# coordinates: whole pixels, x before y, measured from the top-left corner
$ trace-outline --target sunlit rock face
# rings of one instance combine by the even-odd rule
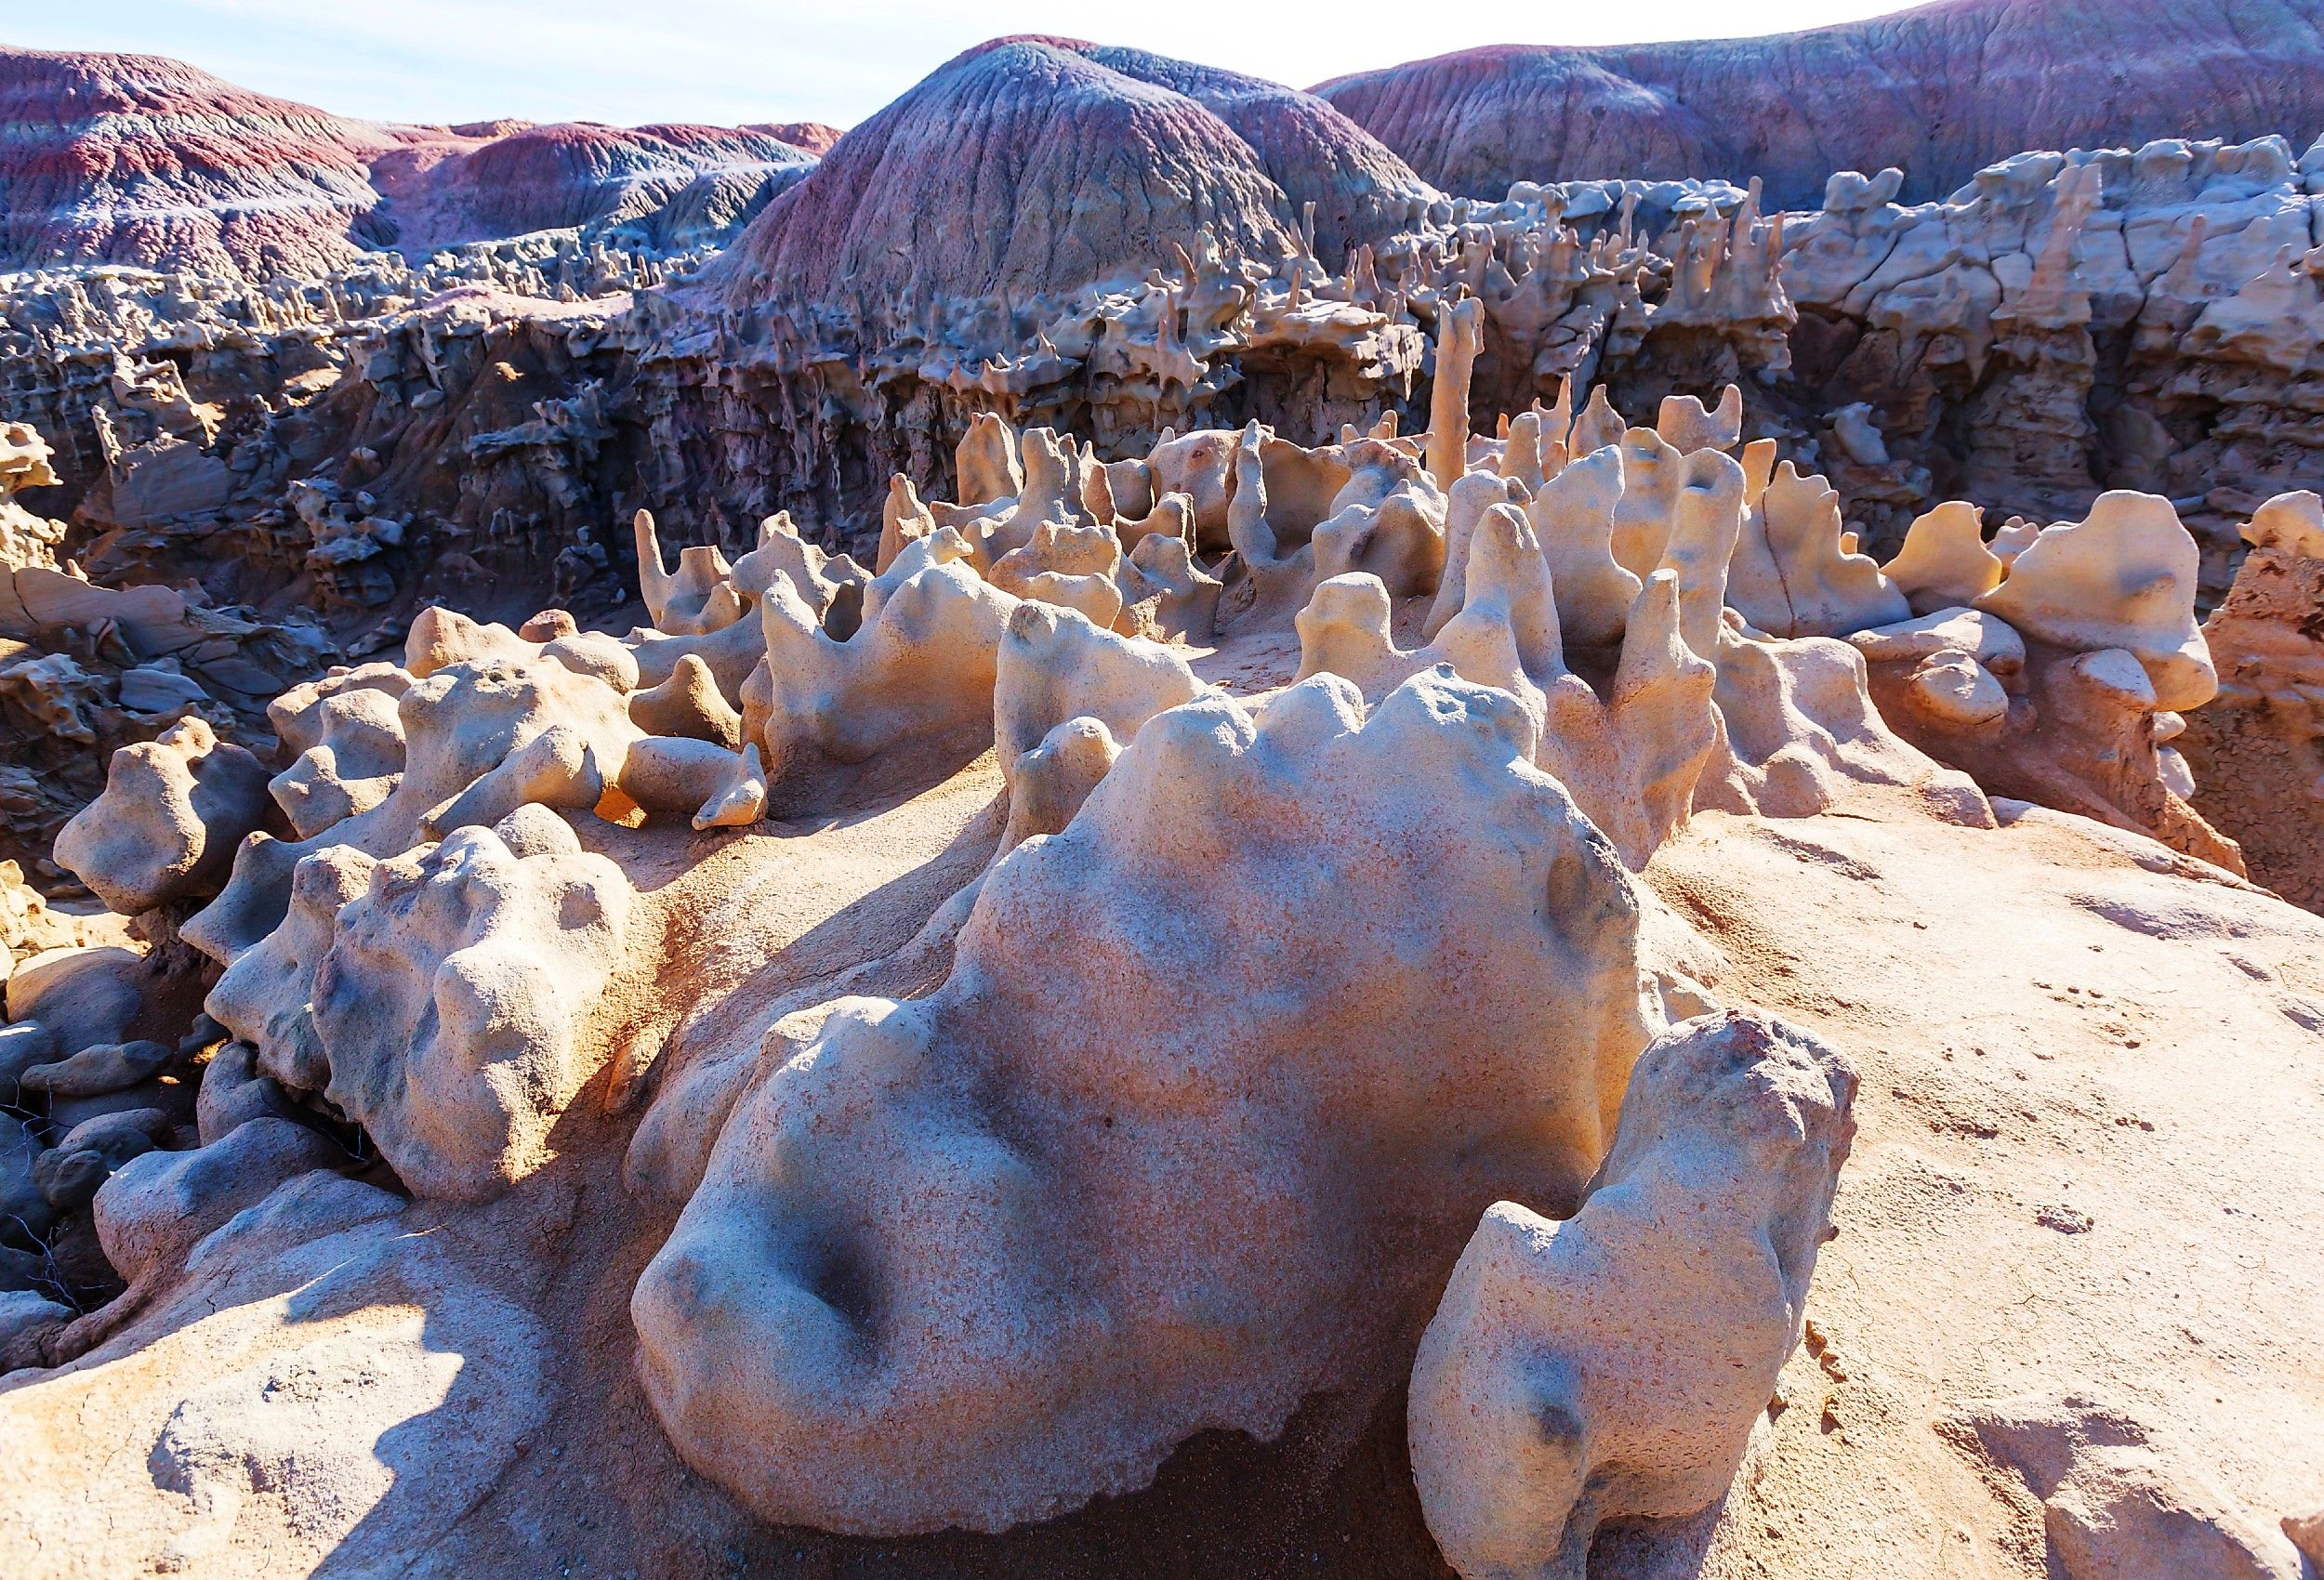
[[[1380,144],[1326,103],[1272,83],[1141,51],[1030,37],[993,41],[948,62],[834,144],[812,182],[755,225],[712,272],[727,302],[887,309],[898,299],[932,309],[949,297],[1031,299],[1119,277],[1136,280],[1177,247],[1273,264],[1298,248],[1301,204],[1317,203],[1317,249],[1335,265],[1350,244],[1385,240],[1434,193]]]
[[[2291,11],[2199,12],[2166,59],[2152,19],[1957,6],[1798,40],[1593,54],[1574,121],[1532,99],[1459,109],[1454,130],[1522,164],[1481,186],[1321,97],[1138,49],[1012,37],[959,55],[857,128],[355,124],[131,57],[0,56],[30,87],[0,165],[10,217],[0,283],[0,1550],[37,1552],[32,1573],[695,1572],[717,1551],[794,1569],[1144,1573],[1767,1572],[1917,1573],[1939,1507],[1963,1545],[2071,1572],[2298,1573],[2324,1435],[2295,1379],[2324,1371],[2313,1088],[2324,994],[2313,904],[2324,459],[2324,151],[2249,133],[2251,61]],[[2000,120],[1945,116],[1947,45],[1974,33],[2025,77]],[[2228,61],[2193,137],[2134,138],[2155,61],[2179,84]],[[1763,62],[1747,103],[1711,68],[1649,81],[1645,59]],[[2199,1344],[2205,1387],[2158,1394]]]
[[[1908,200],[1941,197],[1986,165],[2026,148],[2094,147],[2169,137],[2310,136],[2324,117],[2324,10],[2312,0],[2199,0],[2188,6],[2159,0],[1948,0],[1875,20],[1761,38],[1578,48],[1501,45],[1337,78],[1314,89],[1449,191],[1497,198],[1514,181],[1608,177],[1763,178],[1773,201],[1789,207],[1813,204],[1831,168],[1903,168]]]
[[[519,121],[460,127],[381,125],[250,92],[167,57],[0,49],[0,116],[12,131],[0,161],[0,267],[31,269],[104,262],[231,276],[320,276],[391,244],[410,252],[561,228],[636,225],[666,241],[724,235],[814,162],[812,153],[783,140],[778,130],[664,125],[627,130],[589,124],[535,126]]]
[[[11,132],[0,157],[0,266],[22,268],[62,263],[172,264],[216,273],[320,273],[352,260],[359,248],[349,231],[378,201],[364,177],[363,155],[379,138],[375,130],[314,109],[248,92],[178,61],[153,56],[0,50],[0,120]]]
[[[0,1544],[35,1575],[702,1571],[1163,1574],[1713,1573],[1918,1573],[1932,1543],[2069,1573],[2295,1574],[2324,1461],[2315,1122],[2324,923],[2260,889],[2197,804],[2264,815],[2252,873],[2273,877],[2313,785],[2319,500],[2244,494],[2315,454],[2311,157],[2276,138],[2007,157],[1947,202],[1901,204],[1902,172],[1838,173],[1813,212],[1719,179],[1517,181],[1491,202],[1441,196],[1321,99],[1140,52],[1017,38],[963,55],[806,168],[766,133],[507,125],[427,129],[369,162],[368,241],[409,248],[318,277],[86,270],[9,276],[7,383],[62,425],[0,428],[0,810],[57,905],[1,864]],[[2237,590],[2200,624],[2227,514],[2246,515]]]
[[[656,477],[699,479],[697,498],[733,514],[788,508],[824,526],[875,502],[893,470],[948,493],[944,460],[977,410],[1086,429],[1111,451],[1254,408],[1318,434],[1409,390],[1419,353],[1390,311],[1327,286],[1373,249],[1393,249],[1439,198],[1394,155],[1326,103],[1278,85],[1140,51],[1029,36],[995,41],[955,58],[837,141],[812,176],[773,202],[695,283],[642,298],[631,324],[643,404],[658,413]]]
[[[1304,444],[1394,415],[1408,431],[1429,418],[1440,309],[1466,295],[1483,310],[1469,404],[1476,431],[1596,382],[1624,426],[1652,423],[1663,401],[1744,388],[1743,433],[1830,481],[1865,547],[1887,554],[1914,518],[1948,498],[2038,522],[2076,519],[2108,487],[2169,496],[2205,543],[2205,597],[2224,594],[2249,511],[2315,470],[2304,416],[2313,283],[2304,257],[2312,161],[2271,138],[2132,140],[2146,123],[2027,119],[1992,133],[1945,168],[1921,146],[1824,137],[1793,172],[1722,154],[1763,105],[1693,113],[1667,166],[1651,130],[1714,80],[1698,74],[1624,99],[1642,119],[1603,160],[1524,146],[1491,181],[1419,171],[1363,125],[1356,83],[1321,97],[1142,50],[1018,37],[967,51],[845,136],[809,126],[369,125],[289,106],[174,119],[156,106],[80,120],[91,149],[188,170],[184,124],[216,131],[200,149],[266,187],[263,212],[300,216],[311,257],[232,249],[253,199],[225,178],[129,192],[110,177],[13,207],[125,222],[74,241],[69,257],[134,257],[153,273],[52,270],[8,285],[0,391],[51,443],[61,493],[46,508],[103,532],[232,539],[202,572],[214,599],[273,613],[318,602],[343,637],[444,599],[512,622],[551,600],[587,614],[627,586],[622,544],[604,530],[647,502],[682,536],[743,551],[772,511],[868,560],[889,478],[901,470],[930,498],[953,492],[948,457],[980,412],[1076,433],[1115,463],[1175,432],[1261,421]],[[2237,133],[2252,43],[2296,27],[2199,16],[2164,65],[2226,78],[2195,131]],[[1819,35],[1811,75],[1900,82],[1883,51],[1949,37],[1986,13],[1949,7]],[[2044,76],[2009,105],[2081,105],[2079,54],[2057,63],[2049,15],[2006,11]],[[208,225],[201,273],[172,273],[198,253],[127,221],[181,208]],[[1801,97],[1784,111],[1807,130],[1882,99],[1859,91]],[[94,80],[129,58],[17,56],[24,69]],[[219,103],[274,103],[152,61],[154,81],[195,83]],[[116,538],[89,568],[99,581],[135,573],[134,544]],[[344,171],[295,204],[274,189],[309,168]],[[1476,126],[1562,125],[1544,113],[1477,110]],[[2107,27],[2135,55],[2154,27]]]

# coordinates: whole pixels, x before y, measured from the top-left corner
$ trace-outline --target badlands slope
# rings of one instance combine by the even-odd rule
[[[437,246],[591,222],[615,224],[645,216],[705,181],[736,190],[714,199],[705,187],[687,200],[742,217],[813,164],[813,153],[782,139],[781,129],[490,123],[462,127],[383,125],[362,122],[242,89],[182,62],[156,56],[0,49],[0,119],[11,131],[0,158],[0,268],[31,269],[84,263],[116,263],[225,276],[322,275],[390,245],[423,255]],[[819,139],[829,128],[799,127],[799,135]]]
[[[1943,198],[1985,165],[2023,149],[2135,145],[2159,137],[2215,136],[2234,141],[2275,132],[2305,139],[2324,119],[2317,66],[2324,52],[2324,11],[2308,0],[1943,0],[1872,20],[1763,37],[1583,48],[1507,45],[1459,52],[1335,79],[1314,89],[1447,191],[1498,198],[1514,179],[1608,178],[1764,179],[1772,201],[1789,207],[1813,203],[1833,169],[1903,168],[1908,201]]]

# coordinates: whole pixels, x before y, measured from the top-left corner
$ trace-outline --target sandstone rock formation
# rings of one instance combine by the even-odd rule
[[[2143,833],[2234,872],[2245,870],[2240,851],[2189,805],[2196,784],[2174,743],[2186,728],[2181,709],[2201,708],[2218,690],[2213,662],[2195,620],[2199,549],[2167,500],[2115,491],[2099,497],[2085,521],[2057,523],[2035,533],[2007,562],[1961,540],[1953,551],[1952,591],[2000,576],[1970,602],[1881,625],[1852,619],[1839,626],[1870,664],[1872,694],[1895,728],[1941,760],[1968,771],[1994,793],[2022,797]],[[1932,577],[1929,532],[1953,506],[1934,512],[1897,560],[1920,578]],[[1939,576],[1920,581],[1924,602],[1936,602]]]
[[[574,1020],[587,1012],[616,962],[629,902],[627,882],[609,861],[584,853],[566,826],[552,816],[519,814],[495,829],[469,827],[357,874],[365,886],[338,909],[328,947],[313,965],[311,1012],[333,1106],[370,1135],[402,1179],[419,1192],[460,1198],[484,1197],[537,1165],[550,1123],[594,1072],[577,1051]]]
[[[732,507],[759,514],[786,507],[819,521],[874,499],[893,470],[950,494],[943,461],[980,409],[1028,425],[1076,421],[1105,443],[1150,444],[1164,427],[1192,428],[1219,397],[1248,381],[1254,400],[1296,410],[1312,436],[1314,386],[1328,385],[1327,413],[1352,415],[1416,371],[1420,339],[1378,302],[1315,289],[1423,217],[1437,195],[1371,138],[1321,101],[1267,83],[1159,56],[1053,39],[1000,39],[956,58],[835,144],[812,177],[774,203],[693,286],[641,305],[635,326],[651,405],[670,411],[661,476],[702,475]],[[754,346],[747,382],[713,379],[701,353],[726,340]]]
[[[900,297],[942,315],[1005,290],[1024,301],[1101,282],[1134,283],[1175,244],[1192,253],[1215,245],[1230,264],[1254,259],[1270,268],[1302,248],[1301,204],[1317,204],[1317,234],[1303,243],[1334,263],[1356,244],[1384,241],[1434,193],[1376,142],[1322,102],[1272,84],[1142,52],[1037,38],[997,39],[957,57],[836,144],[817,170],[812,186],[752,229],[711,276],[732,303],[770,309]],[[988,191],[939,187],[910,207],[892,201],[898,182],[971,180],[956,155],[981,148],[1007,163]],[[1058,211],[1060,182],[1089,179],[1083,167],[1131,176],[1123,186],[1097,181],[1089,191],[1104,207]],[[891,244],[944,217],[964,222],[957,232],[928,234],[901,255]]]
[[[1462,1576],[1586,1575],[1591,1541],[1602,1521],[1693,1514],[1723,1495],[1740,1464],[1746,1440],[1804,1324],[1807,1286],[1854,1132],[1855,1073],[1836,1052],[1791,1028],[1732,1013],[1676,1025],[1639,1056],[1613,1145],[1578,1211],[1558,1223],[1512,1201],[1489,1208],[1456,1268],[1416,1357],[1410,1404],[1413,1469],[1432,1533]]]
[[[265,771],[253,754],[220,740],[197,716],[174,726],[150,744],[122,747],[111,758],[108,789],[63,827],[55,842],[56,860],[76,872],[114,912],[134,916],[171,902],[215,892],[230,871],[235,848],[269,820]]]
[[[0,212],[6,216],[0,259],[19,268],[69,260],[152,264],[165,258],[214,272],[317,274],[351,260],[358,247],[349,230],[376,202],[363,173],[365,128],[318,111],[246,92],[180,62],[152,56],[82,54],[11,49],[0,54],[0,117],[20,129],[0,169]]]
[[[27,355],[7,375],[55,443],[67,499],[126,548],[146,533],[246,564],[241,583],[319,591],[337,624],[360,634],[447,596],[484,607],[500,586],[584,609],[626,585],[608,516],[680,498],[669,523],[685,539],[747,550],[746,523],[788,507],[811,533],[874,558],[873,511],[898,469],[932,498],[954,492],[946,463],[978,411],[1088,430],[1108,456],[1140,454],[1166,430],[1260,420],[1303,442],[1393,411],[1415,421],[1433,397],[1425,348],[1445,297],[1475,296],[1484,312],[1470,404],[1476,428],[1600,382],[1628,424],[1739,381],[1752,391],[1734,428],[1831,481],[1865,549],[1893,553],[1909,521],[1948,497],[2053,520],[2080,515],[2108,486],[2172,497],[2203,540],[2211,595],[2232,574],[2234,522],[2301,476],[2304,265],[2273,255],[2311,231],[2301,160],[2282,142],[2185,143],[2004,161],[1941,204],[1898,207],[1901,178],[1835,176],[1821,211],[1774,217],[1755,194],[1720,180],[1514,182],[1492,202],[1445,202],[1320,100],[1135,52],[1017,39],[952,61],[775,204],[709,283],[655,287],[678,255],[600,226],[465,244],[414,266],[382,251],[294,292],[157,276],[28,275],[9,311]],[[988,227],[972,192],[891,193],[897,169],[973,165],[980,148],[1109,147],[1132,165],[1167,126],[1181,166],[1245,171],[1232,223],[1179,200],[1074,244],[978,263],[936,236],[1045,235],[1075,212],[1052,165],[1026,164],[1010,195],[1020,218]],[[719,139],[677,138],[640,166],[616,134],[495,127],[450,136],[443,170],[528,138],[579,173],[679,168]],[[457,281],[492,290],[424,312],[411,305]],[[991,78],[993,120],[944,109]],[[816,284],[854,247],[856,287]],[[930,234],[898,242],[899,214]]]
[[[864,589],[860,625],[836,639],[786,576],[780,574],[755,615],[761,637],[759,662],[741,689],[744,736],[762,747],[782,804],[808,808],[831,793],[832,783],[882,753],[900,746],[944,760],[939,772],[976,755],[989,740],[997,648],[1017,599],[979,576],[970,564],[971,549],[956,529],[946,528],[912,545]]]
[[[59,480],[50,461],[55,452],[29,423],[12,422],[0,431],[0,560],[10,572],[31,565],[56,569],[55,551],[64,537],[63,524],[34,514],[27,506],[16,502],[16,494],[56,485]]]
[[[628,129],[582,123],[493,128],[494,135],[411,138],[370,157],[366,173],[383,200],[372,221],[375,233],[410,257],[468,244],[561,229],[631,240],[644,250],[675,254],[728,241],[765,204],[812,168],[816,157],[770,130],[694,125],[651,125]]]
[[[2324,508],[2312,492],[2270,499],[2242,529],[2250,549],[2225,602],[2204,622],[2203,636],[2220,677],[2216,701],[2186,716],[2185,731],[2172,740],[2193,779],[2197,810],[2239,845],[2253,878],[2312,911],[2324,906],[2324,871],[2314,833],[2324,785],[2324,761],[2317,743],[2324,736],[2324,630],[2319,630],[2319,611],[2324,611]]]
[[[1345,681],[1306,681],[1252,713],[1226,699],[1175,708],[1141,730],[1066,831],[1023,844],[985,881],[944,986],[927,1000],[842,1005],[812,1047],[734,1111],[700,1188],[633,1297],[648,1393],[687,1458],[770,1519],[852,1531],[999,1530],[1142,1485],[1176,1442],[1208,1425],[1274,1436],[1299,1400],[1317,1389],[1380,1389],[1443,1276],[1473,1191],[1521,1178],[1550,1201],[1570,1201],[1596,1162],[1631,1060],[1646,1037],[1633,901],[1610,852],[1558,788],[1526,764],[1525,717],[1506,694],[1424,675],[1369,710]],[[1298,945],[1248,919],[1316,905],[1357,862],[1381,902]],[[1218,1020],[1164,1013],[1187,968],[1215,983]],[[1389,1196],[1367,1192],[1387,1155],[1411,1160]],[[1463,788],[1450,806],[1408,794],[1422,782]],[[1162,876],[1192,858],[1209,875],[1200,886]],[[1430,873],[1480,873],[1495,875],[1431,891]]]
[[[2291,1542],[2234,1505],[2198,1468],[2172,1463],[2168,1449],[2138,1417],[2081,1394],[2058,1399],[2037,1398],[1985,1402],[1965,1409],[1943,1425],[1956,1443],[2022,1479],[2043,1509],[2045,1533],[2061,1572],[2068,1575],[2215,1574],[2262,1580],[2292,1580],[2304,1568]]]
[[[2227,581],[2235,522],[2304,475],[2301,371],[2310,340],[2291,325],[2309,285],[2296,261],[2313,245],[2303,156],[2279,135],[2243,143],[2163,139],[2131,148],[2015,156],[1984,169],[1945,203],[1899,206],[1895,177],[1834,176],[1822,211],[1788,226],[1784,285],[1802,317],[1795,375],[1829,402],[1864,402],[1889,474],[1916,492],[1915,511],[1948,490],[1994,509],[2050,520],[2081,512],[2106,487],[2163,494],[2196,519],[2213,596]],[[1966,425],[1954,441],[1928,442],[1948,421]]]
[[[12,496],[55,484],[49,447],[28,424],[7,427],[0,457],[0,741],[8,750],[0,767],[0,846],[40,871],[51,841],[103,788],[107,758],[115,746],[173,733],[178,756],[207,762],[205,810],[163,817],[185,829],[174,853],[150,852],[161,866],[215,865],[266,813],[247,807],[242,783],[257,766],[245,746],[271,744],[264,709],[284,684],[314,668],[328,644],[310,625],[251,620],[244,610],[211,608],[196,586],[182,591],[153,583],[118,588],[92,585],[77,562],[57,559],[66,524],[36,516]],[[226,815],[222,845],[205,847],[198,832],[214,815]],[[219,797],[240,809],[223,814]]]
[[[217,601],[375,612],[431,570],[440,598],[518,564],[525,613],[605,570],[606,546],[579,527],[586,474],[610,432],[588,363],[595,341],[554,306],[620,294],[700,263],[814,163],[770,130],[683,126],[381,126],[266,99],[158,58],[11,51],[0,56],[0,98],[23,133],[0,168],[11,230],[0,246],[0,277],[7,406],[56,439],[64,505],[100,535],[87,567],[99,581],[143,570],[141,552],[161,546],[196,561]],[[481,324],[434,319],[408,336],[401,321],[418,302],[462,285],[513,293],[559,319],[530,346],[501,344],[463,375],[456,350]],[[445,444],[471,449],[468,479],[437,464]],[[556,367],[548,381],[526,388],[542,354]],[[334,411],[301,412],[336,386]]]
[[[1319,99],[1140,51],[1022,38],[969,52],[859,128],[361,127],[249,100],[254,177],[222,127],[164,186],[200,212],[135,245],[350,245],[325,273],[70,266],[0,278],[0,810],[23,864],[0,863],[0,1544],[30,1575],[622,1573],[1723,1574],[2298,1573],[2324,1468],[2316,1090],[2324,926],[2239,874],[2304,898],[2322,506],[2290,487],[2313,456],[2312,158],[2274,138],[2009,158],[1946,202],[1902,206],[1903,174],[1838,175],[1812,214],[1722,179],[1543,179],[1446,198]],[[363,190],[251,230],[232,204],[313,162],[281,128],[347,144]],[[114,151],[189,133],[130,104],[85,130]],[[191,107],[231,91],[144,67]]]

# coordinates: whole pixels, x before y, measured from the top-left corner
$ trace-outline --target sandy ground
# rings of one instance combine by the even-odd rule
[[[2148,845],[2035,813],[1996,832],[1846,814],[1777,823],[1706,815],[1656,860],[1651,883],[1726,956],[1717,994],[1798,1019],[1850,1052],[1862,1074],[1858,1135],[1810,1302],[1811,1326],[1725,1506],[1690,1522],[1602,1536],[1600,1574],[2043,1576],[2045,1515],[2025,1470],[1963,1423],[2074,1398],[2135,1423],[2160,1484],[2275,1539],[2278,1518],[2324,1507],[2324,922]],[[1442,1575],[1403,1465],[1401,1400],[1382,1409],[1354,1453],[1323,1452],[1318,1406],[1272,1446],[1217,1435],[1185,1445],[1150,1491],[1006,1537],[856,1542],[759,1526],[675,1458],[631,1376],[627,1293],[679,1205],[624,1186],[623,1152],[643,1101],[691,1064],[753,1048],[779,1009],[846,990],[908,992],[929,980],[930,955],[905,945],[990,852],[997,778],[987,760],[905,804],[873,815],[720,837],[588,828],[630,868],[642,902],[632,962],[601,1010],[615,1060],[559,1128],[556,1162],[489,1209],[278,1201],[229,1229],[172,1288],[142,1292],[129,1325],[76,1363],[0,1384],[0,1545],[9,1574],[1009,1575]]]
[[[1808,1023],[1849,1050],[1860,1070],[1859,1129],[1809,1304],[1813,1334],[1784,1375],[1785,1408],[1708,1543],[1707,1575],[2043,1575],[2043,1520],[2021,1473],[1966,1449],[1944,1425],[1989,1402],[2090,1398],[2150,1427],[2168,1476],[2189,1490],[2207,1479],[2274,1533],[2278,1518],[2324,1504],[2324,1286],[2315,1227],[2324,1196],[2314,1144],[2324,1112],[2324,923],[2264,894],[2168,874],[2199,869],[2131,844],[2098,844],[2079,829],[2029,821],[1996,833],[1827,817],[1791,824],[1706,818],[1657,863],[1657,887],[1735,962],[1722,991]],[[1682,1540],[1641,1572],[1692,1573]]]

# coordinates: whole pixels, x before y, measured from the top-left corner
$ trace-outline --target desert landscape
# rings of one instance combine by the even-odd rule
[[[1300,88],[1142,49],[1024,33],[968,49],[856,124],[388,123],[271,98],[160,55],[0,48],[0,1567],[13,1576],[1401,1576],[1488,1580],[2298,1580],[2324,1573],[2324,13],[2319,0],[1951,0],[1812,32],[1685,44],[1468,48]]]

